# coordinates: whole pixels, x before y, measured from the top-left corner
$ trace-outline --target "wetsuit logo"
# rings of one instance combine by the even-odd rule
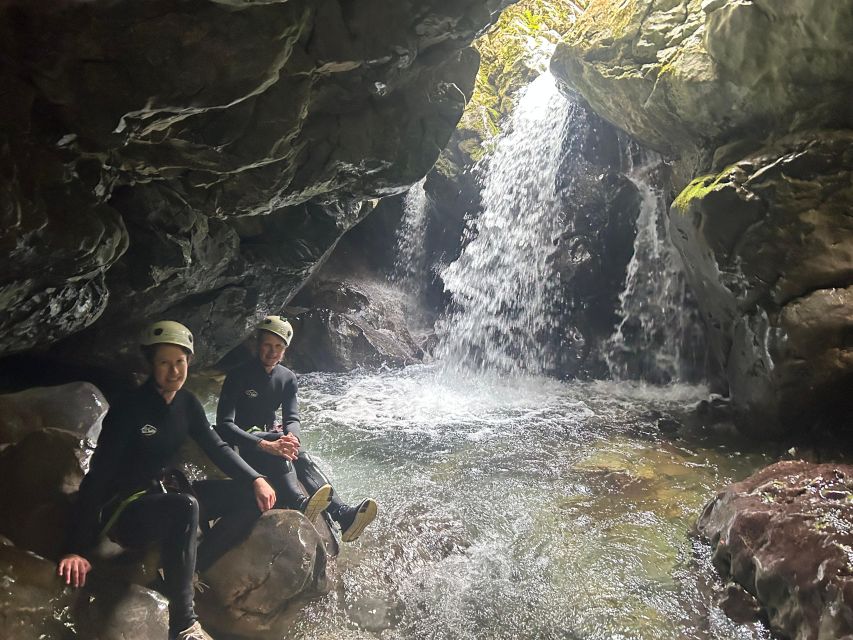
[[[245,391],[245,395],[251,398],[255,398],[259,396],[257,391],[253,389],[250,389]]]
[[[147,424],[140,428],[140,433],[144,436],[152,436],[157,433],[157,429],[153,425]]]

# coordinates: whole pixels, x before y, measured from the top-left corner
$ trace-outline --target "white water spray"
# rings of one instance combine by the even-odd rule
[[[637,167],[630,167],[626,174],[641,194],[641,205],[634,244],[634,254],[628,266],[625,287],[619,297],[622,320],[609,340],[605,355],[611,376],[615,379],[642,379],[659,383],[683,379],[683,345],[689,342],[688,333],[696,329],[691,315],[682,263],[669,237],[666,221],[667,203],[661,192],[652,185],[650,175],[661,167],[662,161],[656,154],[651,154],[649,161]]]
[[[558,91],[551,74],[543,74],[526,89],[515,108],[507,131],[499,138],[484,178],[482,197],[483,211],[471,232],[473,238],[456,261],[441,273],[447,291],[453,295],[453,311],[438,329],[443,341],[439,348],[439,356],[448,366],[534,374],[550,370],[553,358],[548,349],[549,336],[554,327],[554,314],[559,292],[559,281],[551,262],[555,239],[563,226],[557,182],[561,155],[571,113],[570,105]]]
[[[425,178],[411,187],[405,196],[403,215],[396,233],[396,256],[390,278],[391,282],[404,283],[416,289],[420,287],[426,266],[426,258],[424,242],[427,219],[428,197],[424,189]]]

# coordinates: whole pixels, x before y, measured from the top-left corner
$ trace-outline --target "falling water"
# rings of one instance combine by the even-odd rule
[[[637,233],[634,244],[634,254],[628,266],[625,287],[620,296],[620,314],[622,320],[609,340],[606,358],[611,376],[615,379],[644,379],[652,382],[663,383],[684,378],[686,362],[690,358],[683,351],[702,339],[694,335],[699,329],[693,318],[681,260],[670,240],[666,223],[667,204],[662,192],[653,186],[651,175],[662,166],[661,159],[655,154],[650,154],[648,161],[637,167],[631,167],[626,174],[641,194],[641,207],[637,222]]]
[[[543,74],[528,87],[518,102],[507,131],[499,139],[485,175],[482,194],[483,210],[472,231],[473,238],[456,261],[441,273],[446,289],[453,296],[453,309],[440,330],[443,341],[438,351],[448,366],[496,370],[518,373],[539,373],[550,369],[549,336],[554,327],[554,310],[559,293],[558,280],[550,260],[562,218],[557,184],[559,161],[571,114],[571,105],[560,95],[550,74]]]
[[[424,189],[425,178],[411,187],[405,197],[403,215],[396,233],[396,244],[395,259],[392,272],[390,276],[391,281],[407,285],[416,288],[420,286],[421,278],[425,270],[426,255],[424,249],[424,237],[425,233],[428,203],[428,197]]]

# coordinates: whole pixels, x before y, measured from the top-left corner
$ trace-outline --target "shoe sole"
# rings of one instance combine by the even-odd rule
[[[367,499],[362,502],[352,523],[345,531],[342,531],[341,538],[342,542],[351,542],[357,539],[361,534],[367,525],[368,525],[375,519],[378,509],[377,503],[371,499]]]
[[[308,520],[313,524],[321,513],[326,510],[331,503],[332,487],[328,484],[321,487],[312,495],[307,504],[303,513]]]

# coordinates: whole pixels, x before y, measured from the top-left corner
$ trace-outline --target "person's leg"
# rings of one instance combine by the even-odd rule
[[[192,495],[177,493],[162,493],[142,496],[126,507],[115,524],[112,535],[121,545],[131,547],[144,547],[154,543],[160,543],[166,595],[169,600],[169,615],[170,637],[192,625],[196,619],[193,604],[193,576],[196,563],[199,508],[196,499]]]
[[[293,464],[298,479],[309,493],[313,494],[325,485],[331,486],[330,482],[311,456],[307,452],[300,448],[298,459]],[[331,503],[327,510],[331,517],[336,520],[341,507],[345,506],[333,488],[331,495]]]
[[[197,570],[201,573],[210,568],[220,557],[247,537],[261,513],[257,506],[253,489],[249,484],[232,480],[204,480],[193,483],[193,489],[198,497],[203,516],[207,520],[219,519],[206,534],[198,548]]]
[[[364,529],[376,516],[378,509],[376,502],[370,498],[365,499],[355,506],[349,506],[340,499],[336,491],[332,491],[331,504],[327,510],[332,519],[338,523],[341,529],[341,539],[345,542],[353,541],[358,538]],[[316,491],[319,486],[331,486],[325,475],[310,455],[301,448],[299,454],[294,464],[298,478],[309,492]]]

